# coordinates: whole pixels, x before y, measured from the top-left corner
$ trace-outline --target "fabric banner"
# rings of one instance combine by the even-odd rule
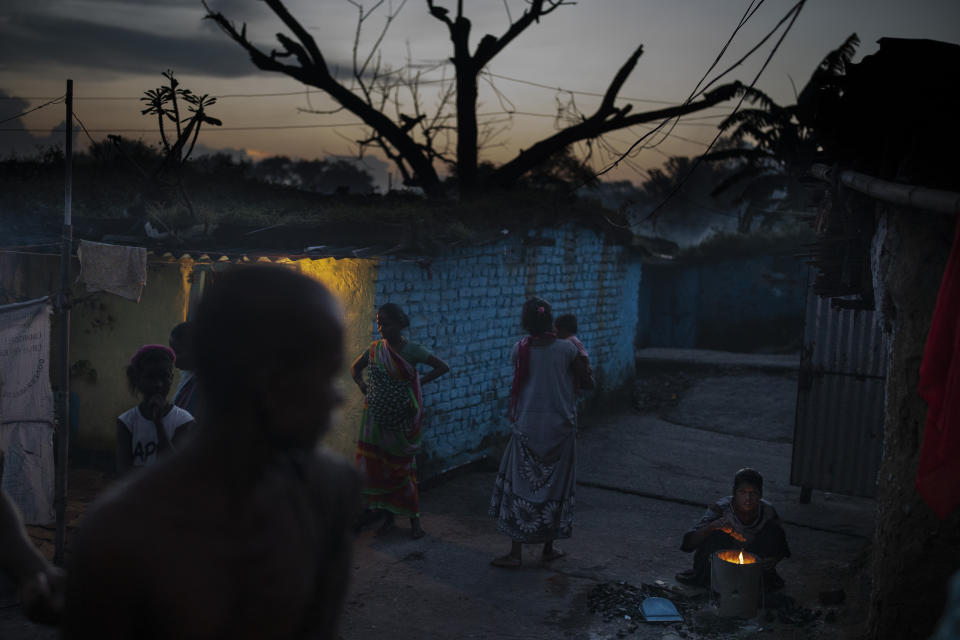
[[[47,298],[0,307],[0,451],[3,457],[2,486],[20,508],[27,524],[47,524],[54,520],[53,503],[54,473],[53,438],[54,404],[49,375],[49,341],[51,308]]]

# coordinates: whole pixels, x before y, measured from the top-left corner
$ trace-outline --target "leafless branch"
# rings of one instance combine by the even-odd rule
[[[356,116],[377,133],[379,143],[391,148],[395,157],[402,157],[412,170],[406,175],[416,177],[420,186],[428,192],[434,192],[439,189],[440,180],[429,159],[410,135],[373,105],[377,104],[366,82],[359,82],[359,89],[362,95],[358,95],[335,79],[331,73],[315,41],[286,8],[281,0],[264,0],[271,9],[294,35],[296,40],[280,32],[276,37],[284,49],[279,54],[275,51],[268,55],[252,44],[247,37],[245,25],[239,30],[219,12],[214,12],[205,4],[208,13],[205,17],[212,20],[230,37],[247,51],[253,63],[260,69],[283,73],[308,85],[316,87],[328,93],[334,100]],[[291,55],[297,59],[298,65],[282,63],[281,59]],[[379,71],[375,70],[374,83]]]

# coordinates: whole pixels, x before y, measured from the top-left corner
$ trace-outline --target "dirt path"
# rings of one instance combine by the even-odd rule
[[[739,368],[733,371],[717,368],[643,375],[637,386],[638,410],[587,415],[582,422],[578,442],[578,488],[574,535],[560,544],[568,556],[544,566],[535,547],[525,548],[524,566],[513,571],[491,567],[488,560],[507,551],[509,543],[486,514],[496,463],[445,480],[422,493],[423,525],[429,535],[415,542],[408,537],[407,523],[382,538],[366,531],[356,538],[353,575],[343,612],[340,636],[345,640],[447,638],[551,639],[556,638],[630,638],[664,640],[762,638],[814,640],[856,638],[865,620],[867,588],[862,570],[873,520],[873,502],[815,492],[811,505],[799,505],[799,489],[788,485],[795,386],[788,371]],[[762,470],[766,480],[765,493],[781,512],[793,556],[779,567],[787,585],[783,592],[767,600],[767,608],[750,621],[718,618],[706,592],[678,586],[673,575],[689,566],[692,557],[679,550],[680,537],[716,496],[729,494],[733,471],[748,464]],[[639,599],[651,595],[668,596],[684,614],[684,622],[653,625],[639,620]],[[0,608],[0,639],[48,640],[57,633],[28,624],[15,608]],[[820,602],[820,593],[843,591],[844,601],[830,606]]]
[[[574,537],[562,544],[569,556],[546,567],[540,563],[534,547],[525,549],[524,567],[516,571],[491,568],[488,561],[506,550],[508,543],[485,513],[495,474],[489,470],[461,476],[423,493],[424,524],[431,536],[421,541],[408,540],[403,529],[381,539],[368,532],[358,537],[354,580],[344,613],[343,638],[351,640],[382,634],[395,638],[654,638],[659,639],[798,638],[855,638],[864,622],[866,589],[861,572],[873,518],[873,502],[815,492],[812,505],[799,505],[799,489],[788,484],[795,382],[782,372],[716,372],[646,376],[637,391],[655,410],[591,415],[583,420],[579,441],[577,512]],[[769,598],[759,617],[744,621],[719,618],[709,604],[707,592],[680,587],[672,576],[690,564],[691,556],[678,550],[681,534],[699,518],[707,501],[728,493],[733,471],[747,464],[762,469],[767,479],[766,492],[782,513],[794,557],[780,565],[787,589]],[[684,612],[685,621],[664,626],[641,623],[637,607],[643,595],[667,595]],[[844,602],[828,605],[820,602],[820,592],[844,593]],[[763,402],[745,402],[752,397],[763,397]]]

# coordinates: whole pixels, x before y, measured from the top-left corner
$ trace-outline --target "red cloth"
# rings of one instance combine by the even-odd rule
[[[941,519],[946,519],[960,502],[960,220],[958,220],[954,241],[941,284],[920,370],[919,394],[929,404],[918,464],[916,486],[921,496]]]

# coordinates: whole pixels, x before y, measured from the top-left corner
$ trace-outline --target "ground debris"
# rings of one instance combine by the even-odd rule
[[[589,613],[601,617],[605,623],[613,625],[609,632],[621,639],[634,634],[644,622],[640,607],[644,598],[659,597],[671,600],[683,618],[683,622],[655,623],[664,626],[664,638],[675,637],[679,640],[736,640],[742,638],[781,637],[776,634],[789,633],[791,637],[808,637],[815,629],[814,624],[823,619],[822,610],[803,607],[792,597],[782,593],[767,593],[758,618],[747,619],[718,616],[707,590],[688,590],[670,585],[642,583],[639,587],[624,581],[597,584],[588,592],[587,603]]]
[[[702,606],[706,601],[706,594],[689,594],[666,586],[644,583],[639,587],[623,581],[597,584],[590,592],[588,598],[588,609],[590,613],[601,615],[606,622],[618,619],[628,623],[644,620],[639,606],[646,597],[660,597],[668,599],[675,605],[682,616]]]
[[[775,619],[782,624],[802,627],[811,624],[820,618],[822,611],[814,610],[801,606],[790,596],[780,593],[770,593],[765,596],[764,602],[765,616],[768,621]]]
[[[645,596],[638,587],[622,581],[598,584],[590,592],[588,598],[588,609],[591,613],[601,615],[607,622],[616,619],[625,619],[629,620],[633,618],[642,619],[640,608],[640,603]]]

